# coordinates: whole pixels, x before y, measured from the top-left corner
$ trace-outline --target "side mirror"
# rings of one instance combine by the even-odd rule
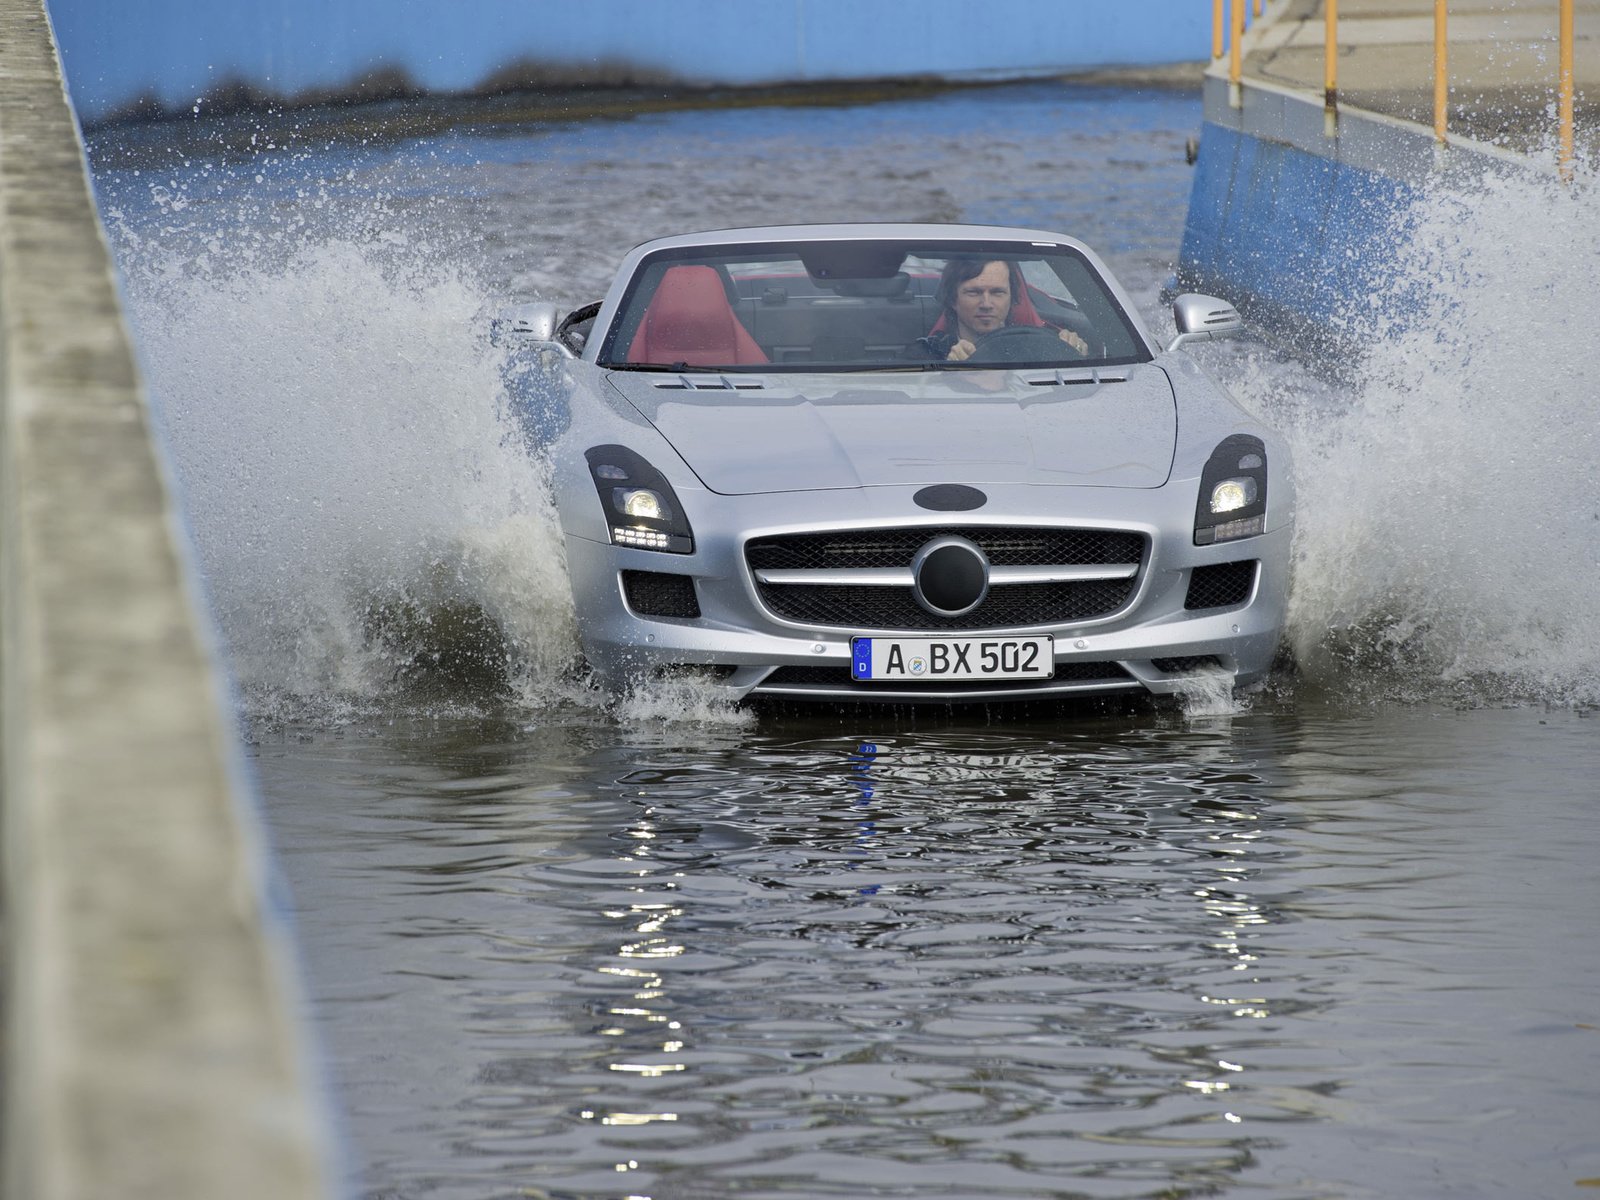
[[[562,322],[560,311],[555,304],[548,302],[532,302],[507,307],[491,320],[490,335],[492,344],[549,344],[571,357],[571,351],[556,339]]]
[[[1236,335],[1243,330],[1243,321],[1237,310],[1226,301],[1212,296],[1186,292],[1174,299],[1173,312],[1178,334],[1166,349],[1170,352],[1192,342],[1216,340]]]

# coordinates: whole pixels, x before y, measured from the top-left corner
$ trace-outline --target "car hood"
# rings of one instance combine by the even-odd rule
[[[632,373],[612,375],[612,385],[661,433],[710,490],[724,495],[934,483],[1006,483],[1156,488],[1170,475],[1176,437],[1176,405],[1168,376],[1157,367],[1142,365],[1100,371],[1011,371],[872,375],[731,375]]]

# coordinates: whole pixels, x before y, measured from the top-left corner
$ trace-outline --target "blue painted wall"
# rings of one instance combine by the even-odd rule
[[[1356,302],[1384,291],[1387,247],[1417,194],[1407,183],[1278,141],[1261,138],[1208,121],[1203,126],[1180,260],[1181,285],[1220,293],[1274,324],[1335,337],[1359,332],[1350,325],[1364,315]]]
[[[1204,120],[1178,271],[1179,286],[1224,295],[1291,340],[1341,353],[1430,312],[1432,279],[1394,275],[1394,248],[1407,242],[1429,195],[1440,185],[1465,195],[1496,179],[1534,179],[1549,171],[1534,160],[1493,146],[1452,138],[1447,152],[1441,152],[1430,125],[1401,121],[1351,108],[1342,109],[1330,136],[1321,92],[1293,91],[1246,79],[1236,105],[1224,73],[1214,69],[1204,79]]]
[[[469,90],[497,70],[523,59],[570,65],[621,62],[699,83],[742,84],[906,75],[1023,75],[1097,66],[1199,61],[1210,52],[1210,10],[1199,0],[992,0],[981,6],[962,0],[588,0],[580,4],[545,0],[47,0],[74,102],[83,120],[99,119],[149,94],[171,109],[183,108],[220,83],[236,79],[288,97],[310,89],[338,88],[377,68],[402,68],[429,91]]]

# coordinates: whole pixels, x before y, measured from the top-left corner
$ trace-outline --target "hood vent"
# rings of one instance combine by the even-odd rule
[[[749,376],[699,375],[680,374],[673,376],[667,376],[652,380],[652,385],[659,390],[760,390],[766,387],[764,379]]]
[[[1069,372],[1058,370],[1048,372],[1026,373],[1024,377],[1028,383],[1034,386],[1061,386],[1090,385],[1097,386],[1104,384],[1128,382],[1129,376],[1126,371],[1112,371],[1104,372],[1097,368],[1084,371]]]

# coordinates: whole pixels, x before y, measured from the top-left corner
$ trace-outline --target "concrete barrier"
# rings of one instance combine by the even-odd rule
[[[231,1200],[323,1197],[329,1193],[318,1106],[307,1082],[278,934],[263,907],[261,848],[239,794],[234,745],[203,623],[198,620],[170,498],[157,455],[42,0],[0,0],[0,688],[3,693],[3,861],[5,1088],[1,1154],[6,1196],[21,1200]]]

